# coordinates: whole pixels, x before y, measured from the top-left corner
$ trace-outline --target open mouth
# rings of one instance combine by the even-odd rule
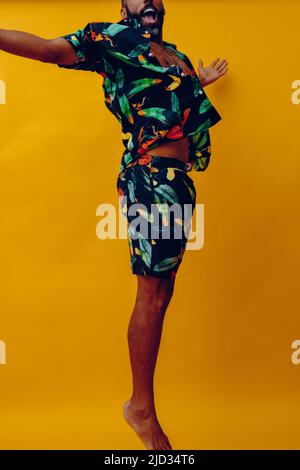
[[[148,23],[155,23],[158,17],[156,9],[155,9],[152,7],[147,7],[142,14],[142,18]]]

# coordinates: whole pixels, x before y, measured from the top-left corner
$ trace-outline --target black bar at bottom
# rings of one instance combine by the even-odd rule
[[[253,468],[254,464],[267,465],[273,464],[285,468],[294,462],[300,462],[300,452],[296,450],[185,450],[174,450],[170,451],[150,450],[35,450],[2,450],[0,453],[0,463],[34,464],[48,463],[46,464],[65,463],[84,464],[85,466],[89,464],[97,464],[97,469],[100,464],[124,466],[128,468],[135,468],[143,465],[147,465],[151,468],[156,467],[171,467],[169,465],[191,467],[206,465],[202,468],[221,468],[228,464],[241,470],[249,465]],[[18,469],[23,468],[20,465]]]

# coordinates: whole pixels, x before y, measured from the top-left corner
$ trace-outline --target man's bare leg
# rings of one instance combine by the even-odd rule
[[[161,336],[164,317],[174,290],[174,280],[168,279],[162,279],[137,275],[138,287],[136,300],[128,328],[128,342],[132,372],[133,390],[131,398],[123,404],[123,412],[125,420],[135,431],[147,449],[172,449],[170,442],[160,426],[156,413],[154,401],[153,382],[154,373]]]

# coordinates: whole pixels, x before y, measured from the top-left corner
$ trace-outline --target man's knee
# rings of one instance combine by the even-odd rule
[[[157,311],[165,311],[172,297],[174,290],[174,280],[168,279],[163,279],[150,276],[138,276],[138,291],[137,296],[144,304]]]

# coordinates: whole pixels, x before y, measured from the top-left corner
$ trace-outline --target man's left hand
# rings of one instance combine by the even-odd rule
[[[220,61],[220,58],[216,58],[210,65],[206,67],[203,67],[203,61],[199,58],[198,73],[199,77],[202,87],[207,86],[207,85],[212,83],[218,79],[225,74],[228,70],[228,63],[225,59]]]

